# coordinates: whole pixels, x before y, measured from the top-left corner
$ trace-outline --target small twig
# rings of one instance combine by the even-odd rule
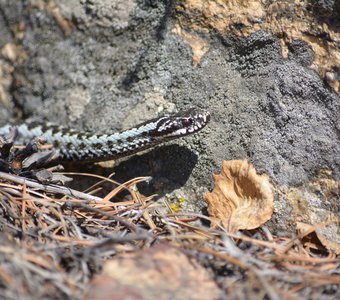
[[[142,232],[147,231],[143,229],[138,227],[134,224],[128,221],[127,220],[126,218],[114,215],[112,213],[106,212],[102,210],[83,203],[79,203],[65,202],[64,205],[65,206],[72,208],[82,208],[88,211],[94,212],[101,215],[108,217],[113,220],[120,223],[132,231],[137,232],[137,231]]]
[[[27,187],[39,189],[48,193],[61,194],[62,194],[76,198],[79,198],[88,201],[102,201],[103,199],[99,197],[90,195],[70,188],[65,187],[52,184],[41,184],[25,178],[19,176],[8,174],[9,173],[0,172],[0,179],[8,180],[22,185],[26,184]]]
[[[134,234],[136,233],[131,233],[125,236],[116,235],[116,236],[112,235],[107,239],[94,245],[90,248],[89,247],[89,252],[91,252],[95,251],[99,249],[103,250],[103,249],[112,247],[112,245],[126,243],[132,243],[136,241],[151,239],[155,238],[154,237],[153,235],[147,232],[145,233],[140,233]]]

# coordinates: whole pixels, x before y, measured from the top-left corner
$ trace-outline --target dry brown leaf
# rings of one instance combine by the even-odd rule
[[[314,232],[316,233],[316,235],[323,246],[327,248],[329,251],[333,252],[337,255],[339,255],[340,253],[340,247],[339,234],[336,233],[339,231],[339,225],[340,219],[336,220],[333,221],[335,222],[325,222],[324,225],[326,226],[319,226],[317,225],[315,226],[301,222],[297,222],[296,226],[297,230],[301,232],[302,234],[304,233],[308,234]],[[319,225],[323,225],[322,223]]]
[[[315,232],[319,240],[328,250],[337,254],[340,254],[340,232],[339,228],[340,220],[340,215],[338,211],[339,203],[339,195],[340,181],[333,179],[333,175],[331,171],[327,170],[321,170],[315,178],[301,186],[297,187],[280,187],[278,191],[281,197],[284,197],[287,201],[291,209],[290,215],[298,231],[304,234]]]
[[[215,184],[214,189],[211,193],[206,193],[205,197],[208,203],[208,212],[215,222],[215,224],[221,222],[226,229],[230,232],[234,232],[241,229],[253,229],[258,227],[270,219],[273,212],[273,205],[274,195],[272,186],[267,175],[258,175],[253,165],[244,160],[234,160],[230,161],[223,161],[221,174],[214,174],[214,180]]]

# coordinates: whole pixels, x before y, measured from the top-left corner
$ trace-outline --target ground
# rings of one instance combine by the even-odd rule
[[[274,235],[295,233],[297,221],[313,225],[336,217],[339,205],[337,189],[340,172],[339,114],[340,108],[339,88],[340,66],[339,1],[192,1],[39,1],[4,1],[0,2],[0,124],[31,118],[63,124],[74,128],[101,132],[124,129],[159,115],[197,106],[209,110],[212,118],[208,127],[198,134],[118,162],[113,169],[96,166],[80,166],[79,170],[106,176],[114,172],[114,179],[123,182],[139,176],[152,176],[153,180],[148,184],[139,184],[139,190],[146,196],[156,193],[182,212],[206,215],[207,204],[203,194],[214,187],[213,173],[220,173],[223,160],[247,160],[253,164],[258,172],[268,175],[275,191],[274,215],[267,224]],[[81,188],[84,182],[77,182],[71,186]],[[226,288],[215,278],[224,292]]]

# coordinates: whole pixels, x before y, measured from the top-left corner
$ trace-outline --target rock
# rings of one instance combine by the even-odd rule
[[[265,10],[245,19],[235,19],[225,27],[222,23],[212,24],[225,7],[205,6],[202,12],[198,6],[189,8],[189,1],[176,6],[155,1],[114,1],[101,0],[90,4],[85,1],[63,1],[52,7],[44,2],[24,8],[21,3],[0,4],[4,12],[0,18],[0,28],[23,22],[25,35],[19,41],[26,51],[27,59],[15,66],[11,95],[24,116],[57,122],[73,127],[97,131],[118,130],[162,113],[197,106],[209,109],[213,118],[210,125],[198,134],[123,161],[115,169],[116,179],[123,180],[142,175],[153,175],[154,181],[143,189],[147,192],[164,194],[177,190],[185,196],[192,196],[184,209],[200,210],[205,204],[202,199],[202,190],[208,190],[212,185],[212,172],[218,173],[223,159],[247,159],[255,165],[257,170],[267,173],[275,184],[282,185],[300,185],[322,169],[330,170],[336,180],[340,175],[339,111],[340,97],[321,77],[322,63],[328,55],[321,51],[313,62],[315,50],[308,42],[311,36],[322,39],[316,26],[316,32],[292,34],[291,28],[275,25],[280,16],[273,4],[266,12],[273,15],[266,19]],[[294,18],[296,10],[284,4],[283,19]],[[335,33],[320,25],[330,38],[326,43],[334,43]],[[0,45],[10,42],[7,35]],[[252,11],[242,10],[246,18]],[[334,75],[334,88],[339,83]],[[284,28],[280,33],[277,28]]]

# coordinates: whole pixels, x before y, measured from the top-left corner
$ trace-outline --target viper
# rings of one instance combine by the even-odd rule
[[[45,139],[48,144],[52,144],[55,149],[59,152],[58,161],[93,161],[91,162],[110,160],[133,154],[165,142],[197,132],[206,126],[210,119],[210,115],[208,111],[197,108],[190,108],[192,109],[172,115],[160,117],[146,122],[127,130],[117,133],[100,134],[87,131],[80,131],[64,127],[49,123],[41,124],[34,122],[29,122],[16,125],[16,135],[15,144],[25,144],[37,137],[41,137]],[[0,135],[8,135],[14,125],[8,124],[0,128]]]

